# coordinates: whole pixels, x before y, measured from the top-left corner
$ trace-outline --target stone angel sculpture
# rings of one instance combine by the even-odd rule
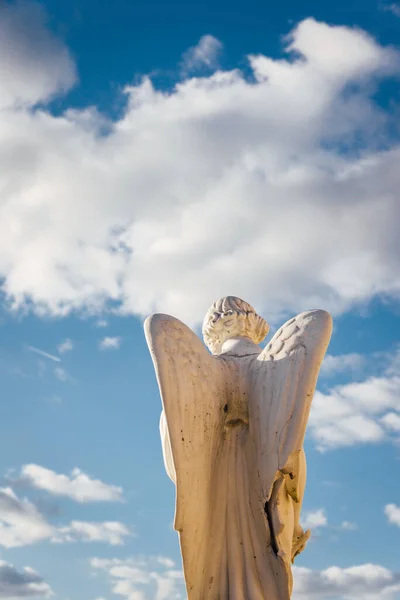
[[[229,296],[218,300],[209,310],[203,323],[203,336],[211,355],[192,330],[175,318],[161,314],[150,316],[145,323],[145,334],[154,364],[163,404],[160,425],[165,468],[176,487],[175,527],[179,535],[188,600],[289,600],[292,589],[291,564],[297,554],[302,551],[309,536],[300,525],[300,514],[306,479],[306,465],[303,443],[311,403],[321,363],[330,340],[332,321],[328,313],[321,310],[304,312],[283,325],[263,350],[258,345],[268,333],[269,325],[249,304],[236,297]]]

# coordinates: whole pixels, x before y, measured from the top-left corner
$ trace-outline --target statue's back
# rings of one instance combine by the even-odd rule
[[[185,577],[189,600],[289,600],[292,588],[291,561],[305,537],[298,522],[305,479],[303,442],[308,415],[320,364],[329,341],[331,326],[330,316],[323,311],[309,311],[285,324],[263,351],[246,336],[234,340],[234,349],[227,352],[224,345],[219,356],[211,356],[194,333],[180,321],[166,315],[155,315],[146,322],[146,335],[156,369],[165,415],[163,430],[164,454],[169,454],[172,477],[177,486],[175,528],[179,533]],[[227,331],[236,324],[228,312]],[[249,323],[260,323],[254,315]]]

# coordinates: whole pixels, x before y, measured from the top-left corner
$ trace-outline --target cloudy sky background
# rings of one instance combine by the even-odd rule
[[[173,529],[174,489],[164,473],[158,436],[159,396],[142,331],[142,319],[154,310],[173,314],[197,329],[208,306],[221,295],[236,294],[251,302],[277,329],[281,321],[307,308],[328,308],[335,318],[334,335],[315,396],[306,443],[309,469],[303,523],[313,529],[313,539],[295,564],[295,600],[399,600],[400,484],[400,350],[399,344],[400,224],[400,4],[367,0],[341,1],[330,7],[308,0],[271,6],[255,2],[164,3],[120,1],[101,7],[92,0],[47,2],[13,1],[0,3],[0,224],[1,327],[0,362],[3,390],[0,448],[0,598],[55,598],[59,600],[171,600],[184,597],[178,543]]]

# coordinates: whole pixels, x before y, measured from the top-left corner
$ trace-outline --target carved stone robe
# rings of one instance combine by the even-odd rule
[[[152,315],[145,323],[146,336],[155,367],[163,404],[160,426],[166,470],[176,485],[175,528],[179,534],[188,600],[289,600],[292,588],[291,561],[304,546],[308,534],[300,528],[299,517],[306,476],[303,443],[308,416],[320,366],[331,336],[331,316],[323,310],[304,312],[286,323],[263,350],[246,337],[236,340],[230,350],[217,356],[210,355],[197,336],[179,320],[166,315]]]

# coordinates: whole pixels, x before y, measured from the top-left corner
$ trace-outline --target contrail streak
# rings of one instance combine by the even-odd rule
[[[44,351],[33,346],[28,346],[28,348],[29,350],[34,352],[51,360],[57,362],[61,362],[61,359],[58,357],[48,353]]]

